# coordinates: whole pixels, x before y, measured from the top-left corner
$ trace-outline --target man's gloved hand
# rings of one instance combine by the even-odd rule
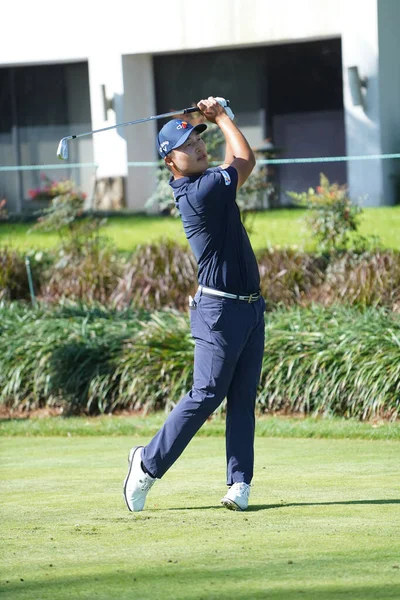
[[[200,110],[207,120],[215,124],[219,118],[228,116],[228,118],[232,119],[233,115],[229,108],[226,100],[222,98],[216,98],[211,96],[206,99],[201,100],[197,105]],[[228,109],[231,112],[228,115]]]
[[[215,97],[215,98],[220,105],[224,107],[226,112],[231,120],[233,120],[235,115],[231,109],[227,100],[221,97]]]

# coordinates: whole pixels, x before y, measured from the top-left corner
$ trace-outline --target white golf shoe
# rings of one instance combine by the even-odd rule
[[[233,484],[229,489],[226,495],[222,498],[221,503],[227,508],[231,510],[239,510],[243,511],[247,509],[250,492],[250,485],[243,482],[239,482]]]
[[[125,501],[129,510],[133,512],[138,512],[143,510],[147,494],[155,482],[157,480],[143,471],[141,466],[142,446],[131,448],[128,459],[129,466],[128,473],[124,481],[124,486],[123,493]]]

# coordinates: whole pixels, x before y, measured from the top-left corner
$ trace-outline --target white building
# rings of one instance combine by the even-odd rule
[[[279,158],[298,157],[373,155],[400,152],[400,0],[217,0],[181,0],[115,1],[109,5],[89,0],[56,4],[47,0],[4,2],[0,9],[2,28],[0,39],[0,166],[56,164],[55,152],[60,137],[185,107],[210,94],[229,98],[239,124],[255,148],[268,136],[281,151]],[[124,178],[126,207],[140,212],[154,187],[154,167],[128,167],[130,161],[156,161],[155,136],[158,124],[153,122],[85,137],[70,143],[70,163],[96,163],[99,168],[86,167],[44,172],[54,178],[70,175],[89,195],[95,178]],[[316,184],[320,170],[333,180],[349,184],[352,197],[364,197],[364,205],[393,204],[398,198],[400,160],[372,160],[303,165],[282,165],[279,169],[280,190],[301,190]],[[0,171],[0,197],[7,197],[9,211],[24,210],[30,188],[39,186],[39,171]],[[366,81],[366,87],[350,89],[350,67],[357,67],[360,79]],[[102,85],[114,108],[106,111]],[[359,91],[362,105],[356,101]]]

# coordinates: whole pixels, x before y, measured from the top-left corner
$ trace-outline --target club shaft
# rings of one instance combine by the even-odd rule
[[[75,139],[84,136],[106,131],[120,127],[123,127],[149,121],[156,120],[179,114],[186,114],[200,111],[199,107],[191,107],[183,109],[171,112],[140,119],[119,124],[99,129],[84,133],[69,136],[65,139]]]

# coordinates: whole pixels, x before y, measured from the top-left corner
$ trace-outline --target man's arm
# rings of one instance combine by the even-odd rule
[[[212,96],[206,100],[202,100],[197,104],[203,114],[209,121],[217,124],[223,133],[226,143],[226,150],[225,161],[222,167],[225,168],[231,166],[235,167],[238,173],[238,189],[243,185],[251,173],[256,163],[254,155],[246,139],[234,122],[230,119],[225,110]]]

